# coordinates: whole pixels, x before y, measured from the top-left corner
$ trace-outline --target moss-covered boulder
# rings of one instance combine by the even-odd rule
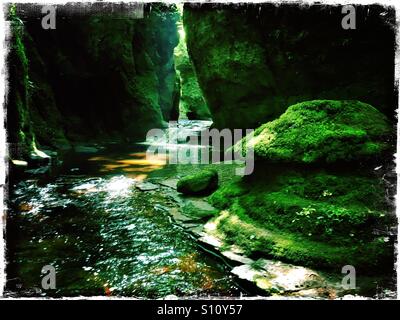
[[[275,259],[286,262],[304,266],[332,271],[339,275],[344,265],[351,265],[355,267],[358,274],[387,274],[393,271],[394,253],[394,246],[387,243],[385,237],[380,237],[370,242],[339,245],[334,245],[321,241],[315,241],[301,234],[267,229],[252,219],[246,216],[240,216],[229,211],[222,211],[210,224],[209,233],[219,239],[223,246],[232,245],[244,252],[247,256],[254,257],[258,257],[262,256]]]
[[[394,119],[394,107],[397,102],[394,94],[395,12],[391,7],[371,6],[356,6],[357,26],[356,30],[344,30],[340,24],[343,18],[340,6],[304,5],[259,3],[241,4],[202,4],[186,3],[184,9],[184,23],[189,54],[194,64],[199,83],[213,117],[215,128],[254,128],[277,117],[285,111],[288,106],[300,101],[315,99],[357,99],[371,104]]]
[[[385,231],[388,226],[395,225],[395,216],[390,214],[393,210],[388,204],[385,195],[385,183],[372,175],[362,175],[358,172],[350,175],[345,173],[338,174],[320,170],[312,171],[298,171],[287,170],[281,172],[277,169],[272,168],[271,172],[259,176],[259,179],[244,180],[221,187],[208,198],[214,206],[229,213],[222,217],[217,227],[224,233],[226,242],[240,246],[250,255],[257,253],[304,265],[340,270],[340,265],[352,264],[359,270],[373,272],[373,268],[379,266],[386,270],[391,266],[393,255],[393,239],[389,239]]]
[[[218,186],[218,175],[216,171],[212,170],[203,170],[203,171],[190,175],[184,177],[179,180],[177,184],[177,191],[189,195],[197,195],[210,193],[215,190]]]
[[[215,230],[225,243],[239,246],[249,255],[261,255],[303,265],[339,271],[343,265],[349,264],[355,266],[358,272],[366,273],[389,272],[393,266],[394,238],[389,231],[396,223],[393,207],[388,203],[389,185],[374,168],[388,168],[388,159],[383,156],[387,153],[390,157],[394,147],[391,142],[392,129],[384,115],[370,105],[357,101],[315,100],[295,104],[276,120],[267,123],[258,128],[253,135],[247,136],[234,147],[238,151],[246,151],[247,146],[253,148],[256,156],[255,173],[239,181],[223,185],[208,198],[214,206],[225,211],[216,220]]]
[[[357,101],[315,100],[299,103],[289,107],[286,112],[277,119],[267,123],[256,129],[253,136],[245,137],[243,141],[237,144],[235,148],[253,148],[256,157],[272,162],[301,163],[330,163],[341,161],[367,160],[373,158],[378,158],[390,149],[390,137],[392,130],[385,116],[371,105]]]

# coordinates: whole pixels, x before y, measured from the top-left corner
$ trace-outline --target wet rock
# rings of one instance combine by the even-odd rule
[[[189,217],[181,213],[178,208],[171,208],[169,211],[169,212],[176,222],[185,223],[190,221],[191,223],[194,219],[191,217]]]
[[[99,151],[99,149],[93,146],[89,146],[79,145],[74,147],[74,151],[80,153],[95,153]]]
[[[158,189],[159,187],[158,185],[148,182],[142,182],[137,184],[136,183],[136,188],[142,191],[150,191]]]
[[[253,282],[260,288],[272,294],[281,294],[297,292],[317,288],[322,288],[321,293],[325,294],[325,289],[328,285],[325,279],[316,272],[310,269],[302,267],[271,260],[261,259],[251,265],[250,264],[246,264],[233,268],[232,272],[240,278]],[[318,290],[317,292],[313,291],[314,297],[319,295]],[[335,287],[331,284],[332,289]]]
[[[203,234],[203,224],[198,224],[196,225],[191,226],[189,225],[186,227],[193,233],[198,236],[202,236]]]
[[[218,186],[218,173],[214,170],[205,170],[198,173],[184,177],[179,180],[177,184],[177,191],[189,195],[201,195],[208,194],[215,190]]]
[[[11,164],[12,166],[20,168],[27,167],[28,165],[27,161],[21,160],[20,160],[14,159],[16,160],[11,160]]]
[[[171,294],[169,295],[168,295],[161,299],[164,300],[179,300],[179,297],[175,295]]]
[[[186,202],[186,203],[191,205],[196,209],[209,212],[213,212],[217,209],[214,207],[206,201],[204,200],[195,199],[191,199]]]
[[[70,189],[71,192],[77,194],[82,194],[99,191],[98,187],[97,189],[97,184],[93,182],[88,182],[74,187]]]
[[[28,173],[35,174],[35,175],[38,174],[43,174],[49,172],[50,168],[49,166],[42,166],[42,167],[30,169],[25,171]]]
[[[173,189],[176,189],[177,187],[178,179],[167,179],[165,180],[164,180],[157,182],[161,185],[169,187]]]
[[[243,255],[241,255],[229,250],[226,251],[222,251],[221,254],[233,261],[239,262],[245,264],[250,264],[254,262],[255,261]]]
[[[40,167],[43,166],[47,166],[49,165],[51,161],[51,157],[42,151],[37,149],[35,149],[30,153],[29,157],[28,162],[29,167],[34,168]]]
[[[181,209],[184,214],[188,216],[192,217],[196,219],[202,219],[203,221],[207,221],[218,213],[218,210],[205,201],[196,199],[197,200],[195,200],[190,199],[185,201],[182,205]]]
[[[210,234],[208,234],[203,232],[198,240],[209,245],[214,246],[212,247],[218,248],[222,247],[223,243],[220,239]]]
[[[163,211],[165,212],[169,212],[169,208],[166,207],[162,205],[158,204],[157,204],[153,206],[155,207],[154,208],[157,210]]]

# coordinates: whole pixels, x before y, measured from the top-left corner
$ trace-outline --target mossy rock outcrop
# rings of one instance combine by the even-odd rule
[[[300,101],[315,99],[354,99],[364,101],[377,107],[382,112],[394,120],[394,107],[397,103],[394,84],[395,13],[392,7],[372,6],[356,6],[357,26],[356,30],[344,30],[340,24],[344,16],[341,11],[341,6],[304,5],[260,3],[242,4],[201,4],[187,3],[184,7],[184,23],[189,54],[194,65],[199,82],[209,108],[216,128],[254,128],[281,115],[288,106]]]
[[[282,173],[272,167],[270,173],[260,176],[261,180],[244,180],[221,187],[208,198],[212,205],[230,214],[225,214],[218,227],[225,236],[226,242],[239,245],[250,255],[260,253],[290,262],[329,269],[334,269],[350,263],[363,272],[373,272],[373,268],[380,267],[386,270],[391,266],[394,251],[393,240],[388,238],[385,233],[386,227],[395,224],[395,217],[389,213],[393,210],[388,206],[385,196],[385,183],[373,176],[340,174],[317,170],[312,172],[289,171]]]
[[[215,190],[218,186],[218,175],[216,171],[212,170],[203,170],[203,171],[190,175],[184,177],[179,180],[177,184],[177,191],[189,195],[201,195],[208,194]]]
[[[203,97],[203,94],[199,86],[192,62],[189,57],[187,50],[185,34],[182,24],[178,22],[178,30],[180,37],[179,43],[176,47],[174,52],[176,68],[181,82],[180,112],[182,117],[185,118],[199,120],[208,120],[212,118],[209,110]]]
[[[248,136],[236,145],[236,150],[249,148],[253,148],[256,158],[263,159],[270,162],[301,163],[307,164],[316,163],[333,163],[339,161],[363,161],[374,158],[379,159],[386,151],[390,150],[390,138],[392,130],[385,116],[371,105],[357,101],[315,100],[300,103],[290,106],[285,113],[275,120],[267,123],[256,129],[253,136]]]
[[[370,105],[357,101],[315,100],[295,104],[277,119],[260,126],[252,136],[247,136],[233,147],[238,151],[245,151],[253,147],[256,158],[254,174],[239,181],[221,186],[209,199],[214,206],[227,212],[219,219],[218,229],[227,243],[238,245],[250,255],[263,255],[294,263],[321,268],[339,270],[343,265],[350,264],[363,273],[373,273],[378,269],[389,271],[393,266],[394,239],[388,231],[396,222],[393,208],[388,203],[388,181],[379,176],[374,168],[386,167],[393,151],[391,140],[393,130],[383,114]]]
[[[389,274],[393,271],[394,253],[394,246],[387,243],[383,237],[367,243],[357,243],[350,245],[334,245],[321,241],[317,241],[309,239],[305,236],[295,233],[285,232],[277,230],[269,230],[246,216],[239,216],[229,211],[223,211],[216,217],[212,223],[215,227],[210,233],[216,235],[225,246],[233,245],[240,248],[247,256],[255,258],[261,256],[299,265],[331,271],[339,275],[343,266],[348,265],[354,266],[359,274]]]

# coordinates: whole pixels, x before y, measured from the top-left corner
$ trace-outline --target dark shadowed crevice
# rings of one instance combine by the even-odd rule
[[[182,19],[183,9],[183,5],[177,5],[180,14],[180,18],[177,25],[179,36],[179,42],[174,51],[175,63],[177,73],[180,79],[180,84],[181,92],[179,106],[180,119],[199,120],[211,120],[211,115],[198,83],[196,74],[192,62],[189,57],[186,44],[186,37]]]

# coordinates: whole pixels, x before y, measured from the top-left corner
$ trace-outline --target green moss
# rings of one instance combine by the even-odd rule
[[[205,194],[209,193],[213,191],[217,188],[218,184],[218,173],[214,170],[204,170],[197,173],[190,175],[184,177],[179,180],[177,184],[177,191],[186,194]]]
[[[210,203],[219,208],[222,209],[228,208],[236,198],[242,195],[247,192],[246,188],[242,186],[240,182],[236,183],[226,184],[221,187],[209,197],[209,199]]]
[[[394,57],[393,43],[390,28],[383,27],[384,23],[378,23],[382,19],[363,19],[364,27],[380,31],[375,34],[359,32],[349,35],[344,29],[336,28],[335,21],[340,18],[340,10],[329,8],[293,6],[289,9],[285,6],[276,7],[272,4],[207,4],[201,5],[186,3],[184,7],[184,23],[187,39],[187,47],[208,106],[213,116],[214,126],[220,129],[227,128],[255,128],[268,121],[276,119],[292,104],[313,99],[357,99],[371,104],[387,115],[394,116],[393,107],[396,103],[393,99],[394,88],[392,74]],[[378,8],[371,9],[372,15],[379,17]],[[313,16],[315,24],[309,23],[309,16]],[[363,52],[362,58],[353,52]],[[317,24],[319,32],[314,32]]]
[[[209,207],[203,208],[198,205],[194,205],[191,203],[186,203],[182,208],[184,214],[188,216],[198,218],[203,220],[206,221],[218,214],[220,212],[216,209],[208,208]]]
[[[273,162],[312,163],[319,162],[332,163],[338,161],[367,160],[367,159],[380,156],[390,148],[388,140],[391,133],[391,129],[384,115],[370,105],[357,101],[315,100],[296,104],[288,108],[286,112],[279,118],[263,125],[256,130],[253,137],[249,136],[243,139],[245,147],[253,147],[256,156]],[[236,144],[236,149],[240,148],[240,144]]]
[[[265,58],[265,51],[262,47],[262,39],[256,32],[246,32],[247,22],[243,16],[238,17],[224,9],[202,11],[190,10],[188,5],[185,5],[183,18],[189,55],[194,65],[199,84],[212,115],[214,126],[218,128],[244,128],[248,125],[253,126],[261,119],[277,115],[277,110],[270,106],[278,103],[271,103],[272,98],[268,94],[274,85],[270,69],[264,64]]]
[[[178,70],[181,81],[181,94],[179,106],[180,110],[180,114],[183,118],[196,119],[210,119],[211,115],[209,110],[203,97],[203,94],[199,86],[196,75],[187,51],[185,33],[181,20],[177,25],[179,34],[179,42],[174,51],[176,69]]]
[[[222,187],[210,196],[210,200],[213,205],[221,209],[229,208],[232,213],[248,216],[266,229],[279,230],[300,234],[308,238],[332,243],[362,242],[374,240],[373,229],[380,225],[386,225],[389,221],[386,213],[388,209],[385,199],[385,188],[381,181],[373,177],[364,177],[328,174],[324,172],[310,173],[297,173],[288,171],[269,183],[261,182],[239,182]]]
[[[385,243],[383,238],[378,238],[370,243],[362,244],[354,244],[342,246],[332,245],[322,242],[313,241],[297,234],[290,233],[279,231],[269,230],[255,221],[246,216],[233,214],[229,214],[219,221],[218,230],[224,234],[227,242],[233,244],[237,245],[245,250],[247,255],[262,255],[288,262],[311,267],[315,267],[333,270],[339,272],[344,265],[354,265],[359,272],[377,272],[377,268],[382,272],[391,262],[393,248],[389,246]]]
[[[31,98],[33,85],[30,79],[29,61],[24,42],[26,36],[23,22],[19,18],[17,14],[15,5],[9,6],[9,18],[11,22],[11,30],[12,34],[10,56],[10,90],[8,100],[9,105],[8,114],[9,126],[13,130],[8,130],[9,138],[13,143],[17,143],[23,154],[18,154],[18,156],[26,157],[33,149],[34,143],[34,133],[32,129],[30,116]]]

